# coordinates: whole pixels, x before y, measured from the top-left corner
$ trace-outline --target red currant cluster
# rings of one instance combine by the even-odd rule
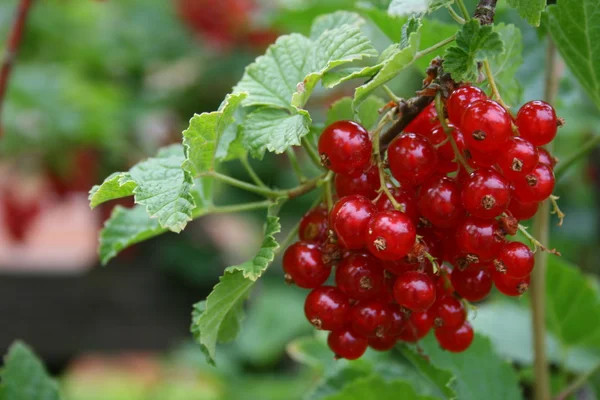
[[[553,107],[541,101],[530,101],[520,109],[516,118],[477,87],[464,86],[455,90],[446,101],[449,124],[442,126],[433,103],[415,118],[387,148],[387,162],[380,168],[373,160],[373,145],[367,130],[353,121],[338,121],[327,127],[319,139],[319,151],[323,165],[335,173],[335,188],[339,199],[329,212],[323,205],[309,211],[300,222],[299,240],[286,250],[283,260],[286,281],[311,290],[305,301],[305,317],[318,329],[330,331],[327,343],[336,356],[348,359],[360,358],[368,346],[381,351],[391,349],[398,341],[417,342],[433,328],[441,348],[454,352],[466,351],[473,339],[473,329],[467,320],[466,303],[480,301],[488,295],[493,285],[507,296],[518,296],[527,289],[534,264],[534,255],[524,243],[507,241],[505,237],[517,233],[518,221],[534,216],[540,202],[551,196],[554,187],[553,158],[539,146],[549,143],[556,136],[557,120]],[[335,266],[335,286],[325,284]]]

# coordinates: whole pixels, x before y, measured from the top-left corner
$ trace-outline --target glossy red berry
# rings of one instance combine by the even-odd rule
[[[411,249],[415,242],[416,236],[416,230],[415,226],[409,217],[405,214],[399,211],[386,211],[377,213],[370,221],[367,230],[366,241],[367,247],[371,253],[379,259],[388,260],[396,260],[406,256]]]
[[[412,311],[424,311],[430,308],[436,300],[436,288],[431,278],[425,273],[414,271],[408,271],[398,277],[394,285],[394,296],[398,304],[403,307]]]
[[[450,276],[451,270],[446,264],[441,266],[442,271],[435,279],[434,283],[436,287],[436,298],[440,299],[446,296],[454,295],[454,289],[450,280]]]
[[[465,158],[470,166],[475,169],[484,168],[489,168],[493,167],[496,163],[500,153],[483,153],[473,149],[467,149],[465,152]]]
[[[513,182],[514,188],[513,195],[523,202],[539,202],[548,198],[554,190],[555,180],[554,174],[551,167],[545,164],[540,164],[538,163],[534,170],[524,177],[518,179]]]
[[[373,299],[378,297],[384,288],[385,281],[384,276],[384,271],[378,260],[369,254],[363,253],[353,253],[342,258],[336,270],[335,279],[337,287],[350,298],[356,300],[360,300]]]
[[[444,296],[436,301],[430,312],[434,318],[434,323],[436,328],[440,328],[452,330],[456,330],[465,322],[467,314],[462,302],[453,296]]]
[[[529,286],[530,280],[530,275],[521,278],[517,278],[511,277],[506,274],[494,270],[492,273],[493,282],[497,289],[502,293],[507,296],[519,296],[526,292]]]
[[[466,322],[456,330],[436,329],[435,334],[436,338],[442,349],[452,352],[464,352],[471,344],[474,337],[474,332],[470,322]]]
[[[510,138],[506,147],[499,152],[497,163],[505,177],[510,180],[522,177],[533,171],[538,162],[539,156],[537,148],[533,144],[528,141],[518,137]]]
[[[335,178],[335,183],[336,193],[340,198],[351,195],[360,195],[373,200],[377,195],[377,191],[380,187],[379,172],[377,167],[373,165],[360,173],[358,176],[352,176],[341,174],[337,174]]]
[[[341,330],[336,330],[329,333],[327,342],[329,347],[338,358],[342,358],[350,360],[354,360],[360,358],[366,351],[368,344],[368,339],[355,333],[349,329],[339,329]]]
[[[368,339],[369,346],[375,350],[380,351],[387,351],[392,349],[396,345],[397,341],[397,337],[387,334],[380,337],[375,336]]]
[[[376,336],[381,337],[385,335],[392,325],[392,312],[390,306],[382,302],[375,300],[369,300],[365,301],[362,301],[351,307],[350,314],[351,327],[353,331],[361,335],[368,337]]]
[[[481,100],[472,104],[466,109],[461,122],[460,127],[465,137],[465,140],[468,148],[483,153],[494,153],[498,151],[512,135],[511,116],[501,105],[494,101],[490,100]]]
[[[474,256],[478,259],[472,262],[481,262],[491,260],[498,256],[505,242],[505,232],[500,228],[499,223],[495,220],[486,220],[473,217],[467,217],[464,221],[457,229],[456,234],[456,242],[458,247],[461,252],[468,255]]]
[[[347,325],[350,309],[349,301],[347,296],[335,287],[329,286],[322,286],[311,291],[306,299],[304,308],[306,317],[315,328],[323,330],[335,330],[340,329]]]
[[[539,202],[523,202],[513,195],[509,203],[508,210],[517,220],[527,220],[533,217],[536,213],[539,207]]]
[[[323,262],[321,251],[316,244],[301,241],[293,244],[286,249],[282,261],[286,282],[293,283],[302,288],[311,289],[322,285],[328,278],[331,271],[331,267]]]
[[[338,242],[341,246],[347,249],[359,249],[365,246],[365,239],[369,221],[376,212],[376,208],[370,200],[365,197],[359,195],[345,196],[337,202],[332,209],[329,216],[330,228],[334,231],[337,236]]]
[[[516,125],[518,129],[520,137],[529,141],[536,146],[541,146],[551,142],[556,135],[558,126],[557,119],[554,109],[550,104],[542,101],[530,101],[522,106],[519,110],[516,117]]]
[[[402,183],[410,185],[418,185],[422,183],[435,172],[437,160],[437,152],[434,146],[423,136],[412,133],[404,133],[394,139],[388,148],[388,156],[389,166],[391,173],[395,179]]]
[[[538,158],[538,162],[542,164],[546,164],[552,168],[554,168],[557,163],[557,159],[553,156],[545,149],[541,147],[538,147],[537,149],[539,157]]]
[[[447,108],[448,118],[453,125],[460,126],[463,115],[466,109],[472,104],[480,100],[484,100],[487,96],[480,88],[469,85],[465,85],[454,90],[448,98],[446,106]]]
[[[534,267],[534,255],[527,245],[519,242],[507,242],[504,246],[498,258],[493,262],[496,271],[503,273],[512,278],[523,278],[530,275]]]
[[[388,335],[396,337],[400,335],[404,330],[408,321],[409,317],[405,312],[401,310],[397,304],[391,304],[390,307],[391,324],[389,329],[386,334]]]
[[[328,220],[328,213],[326,207],[322,206],[318,206],[308,211],[301,219],[298,233],[300,240],[311,242],[322,242],[327,238]]]
[[[471,266],[462,271],[458,268],[454,268],[450,276],[452,284],[456,292],[463,298],[471,302],[474,302],[482,300],[490,293],[493,283],[490,271],[487,267],[475,267]]]
[[[389,190],[397,203],[403,206],[404,212],[413,222],[418,221],[419,214],[418,211],[416,198],[410,191],[399,188],[393,188]],[[382,211],[394,211],[396,210],[387,195],[383,194],[377,199],[376,206],[377,210]]]
[[[410,133],[414,133],[424,135],[431,131],[435,127],[440,124],[434,102],[432,102],[415,118],[408,124],[404,130],[404,132]]]
[[[450,228],[457,224],[464,214],[464,209],[463,209],[460,189],[457,183],[454,179],[447,177],[433,178],[424,183],[420,189],[418,204],[421,215],[435,226],[441,228]]]
[[[492,169],[478,169],[470,174],[462,185],[462,200],[465,210],[475,217],[488,219],[497,217],[506,210],[510,199],[511,191],[509,183],[501,174]]]
[[[352,121],[337,121],[326,127],[319,139],[318,148],[322,164],[327,168],[337,173],[344,174],[357,174],[367,167],[371,158],[372,148],[372,142],[366,129],[359,124]]]
[[[398,338],[406,342],[414,343],[426,336],[433,326],[434,322],[430,315],[426,310],[422,312],[412,312],[404,329]]]
[[[437,149],[438,160],[437,171],[444,174],[456,171],[458,169],[458,165],[455,159],[455,154],[451,142],[447,139],[449,138],[440,124],[425,136]],[[461,153],[465,151],[465,143],[463,133],[451,125],[447,126],[452,129],[452,135],[454,140],[457,145],[458,149]]]

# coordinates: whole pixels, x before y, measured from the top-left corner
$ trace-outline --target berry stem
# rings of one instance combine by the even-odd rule
[[[244,156],[240,158],[240,160],[243,166],[254,183],[259,186],[263,188],[267,188],[266,184],[262,181],[251,165],[246,154]]]
[[[465,21],[469,21],[471,18],[471,17],[463,1],[464,0],[456,0],[456,2],[465,20]]]
[[[210,207],[202,213],[230,213],[248,211],[260,209],[269,207],[273,202],[269,200],[265,200],[263,201],[246,203],[240,204],[221,206],[216,206]]]
[[[561,256],[560,252],[559,252],[555,249],[549,249],[545,246],[537,239],[533,236],[527,231],[528,228],[520,224],[518,226],[518,230],[529,240],[534,247],[534,252],[537,252],[537,248],[545,252],[556,255],[557,256]]]
[[[443,103],[441,97],[441,93],[437,93],[435,100],[435,105],[439,120],[445,133],[446,133],[447,137],[450,142],[457,161],[463,166],[467,172],[471,173],[473,170],[466,161],[457,144],[452,134],[452,129],[448,127],[445,116],[445,112]]]
[[[325,171],[325,169],[322,165],[317,151],[307,138],[303,138],[302,141],[302,145],[311,160],[316,167],[323,171]]]
[[[487,58],[483,62],[484,71],[492,92],[493,98],[504,108],[508,110],[509,107],[502,99],[495,81],[493,75],[490,64]]]
[[[549,212],[552,214],[556,214],[559,220],[557,226],[562,226],[564,219],[566,215],[562,212],[559,206],[557,201],[560,197],[553,195],[551,195],[549,199],[552,205],[552,210]]]
[[[439,264],[436,258],[426,251],[423,252],[424,257],[428,259],[431,262],[434,275],[435,273],[437,276],[440,270]]]
[[[291,166],[299,182],[302,183],[306,182],[306,178],[303,174],[300,165],[298,161],[294,150],[292,147],[288,147],[286,151]]]
[[[596,135],[591,138],[585,143],[573,154],[569,156],[563,161],[558,164],[554,170],[557,182],[561,178],[570,167],[582,159],[599,145],[600,145],[600,135]]]
[[[451,17],[458,23],[462,25],[463,24],[466,22],[465,19],[458,15],[455,11],[452,6],[448,6],[446,7]]]
[[[600,371],[600,362],[587,372],[579,376],[570,384],[555,397],[554,400],[565,400],[575,393],[579,389],[595,374]]]
[[[414,60],[416,60],[435,51],[444,46],[452,42],[456,39],[456,34],[453,35],[427,48],[416,53],[414,57]]]
[[[401,99],[393,93],[393,92],[386,84],[382,85],[382,89],[385,91],[388,96],[393,102],[398,103]]]
[[[324,182],[324,187],[323,191],[328,211],[330,211],[333,207],[333,200],[332,179],[334,174],[333,171],[329,171],[323,180]]]

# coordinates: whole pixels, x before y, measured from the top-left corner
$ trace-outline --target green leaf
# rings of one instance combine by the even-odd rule
[[[388,12],[390,15],[401,16],[416,14],[421,14],[430,13],[440,8],[453,4],[454,0],[392,0],[388,8]]]
[[[215,169],[215,162],[227,158],[230,154],[230,145],[236,139],[237,133],[237,126],[235,117],[235,113],[242,101],[247,97],[247,93],[228,94],[217,112],[197,114],[190,120],[190,125],[183,133],[183,142],[187,157],[183,164],[183,168],[187,170],[194,176]]]
[[[4,366],[0,372],[0,394],[2,400],[60,400],[61,398],[58,385],[55,380],[50,377],[40,361],[30,348],[19,340],[11,345],[7,354],[4,359]]]
[[[518,379],[515,372],[508,363],[501,359],[493,350],[490,340],[483,336],[476,334],[473,342],[467,351],[460,353],[453,353],[442,350],[436,340],[434,335],[430,334],[419,344],[432,364],[441,369],[449,371],[456,377],[452,384],[452,388],[456,390],[457,398],[463,400],[478,400],[482,399],[491,400],[497,399],[502,400],[509,399],[514,400],[523,399],[518,384]],[[419,369],[423,365],[416,365]]]
[[[379,119],[379,115],[378,110],[384,106],[385,102],[380,98],[375,96],[371,96],[364,101],[359,107],[355,117],[352,107],[352,97],[343,97],[332,104],[327,113],[326,126],[338,120],[355,120],[363,125],[367,130],[372,129]]]
[[[559,0],[556,5],[548,6],[548,27],[553,39],[565,62],[599,109],[600,106],[600,15],[598,2],[594,0]]]
[[[425,379],[435,385],[446,398],[453,399],[457,399],[457,394],[453,387],[454,383],[455,377],[449,370],[439,368],[413,349],[406,346],[400,346],[400,350],[406,359],[410,361],[420,374],[421,379]]]
[[[394,44],[400,41],[402,31],[402,27],[407,20],[407,17],[402,17],[388,14],[386,11],[379,9],[367,4],[359,3],[357,6],[357,10],[364,16],[371,20]]]
[[[297,362],[311,367],[320,371],[330,371],[335,370],[336,366],[339,368],[339,361],[343,363],[347,361],[341,360],[336,360],[331,356],[331,352],[327,345],[326,340],[323,336],[323,332],[315,332],[316,335],[298,338],[289,343],[287,347],[287,352],[290,357]],[[321,338],[315,336],[317,335],[321,337]]]
[[[112,174],[108,177],[105,180],[101,185],[95,185],[90,191],[89,195],[90,207],[93,208],[105,202],[116,199],[133,195],[134,189],[138,186],[135,182],[131,180],[131,177],[129,173],[121,172],[122,173],[117,172]]]
[[[546,4],[546,0],[508,0],[508,4],[513,7],[517,9],[520,16],[527,20],[527,22],[536,27],[540,25],[541,15],[545,8]]]
[[[328,14],[317,17],[314,21],[311,28],[310,39],[316,40],[326,31],[340,27],[344,25],[351,25],[360,26],[365,22],[358,14],[346,11],[338,11],[333,13]]]
[[[490,59],[490,64],[496,83],[503,98],[508,104],[518,104],[520,100],[522,90],[521,86],[515,76],[519,68],[523,62],[523,45],[521,31],[513,25],[498,24],[494,26],[494,30],[500,35],[501,39],[504,43],[504,51]],[[490,93],[489,84],[486,80],[485,85]]]
[[[478,77],[477,62],[483,60],[487,57],[492,58],[501,54],[504,50],[504,46],[499,34],[489,25],[481,26],[478,20],[474,19],[463,25],[456,38],[456,45],[447,49],[445,54],[444,67],[445,71],[450,73],[455,80],[460,81],[476,81]]]
[[[338,393],[330,396],[324,397],[323,400],[370,400],[393,399],[400,399],[431,400],[437,398],[429,396],[421,396],[417,394],[409,382],[404,380],[396,380],[387,382],[377,375],[373,375],[368,377],[358,377],[347,385]]]
[[[336,69],[328,72],[323,75],[322,82],[323,86],[327,88],[331,88],[349,80],[363,78],[370,78],[379,72],[382,68],[382,64],[377,64],[377,65],[360,68],[356,67],[352,67],[340,69]]]
[[[225,270],[230,272],[241,271],[244,277],[252,281],[256,281],[274,260],[276,250],[280,247],[274,236],[281,231],[280,219],[277,215],[282,202],[277,202],[269,207],[265,229],[264,238],[261,247],[255,257],[251,260],[236,266],[230,266]]]

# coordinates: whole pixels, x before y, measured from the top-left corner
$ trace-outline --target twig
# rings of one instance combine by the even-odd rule
[[[550,196],[550,201],[552,205],[552,210],[549,212],[552,214],[556,214],[556,215],[559,220],[558,224],[557,224],[559,227],[563,225],[563,222],[566,215],[562,212],[559,206],[557,201],[560,197],[553,195]]]
[[[10,33],[8,39],[0,73],[0,117],[2,112],[2,107],[6,93],[11,72],[21,43],[26,22],[33,0],[21,0],[18,6],[15,19]],[[1,131],[1,123],[0,125],[0,133]]]
[[[387,131],[380,135],[380,151],[384,152],[391,141],[403,131],[410,122],[415,118],[434,100],[434,96],[417,96],[405,101],[399,102],[398,112],[400,117]]]
[[[482,25],[489,25],[493,23],[494,19],[497,0],[480,0],[475,10],[474,14],[474,18],[478,19]]]
[[[555,397],[554,400],[566,400],[569,396],[573,394],[585,384],[596,372],[600,371],[600,364],[597,365],[587,372],[579,376],[570,384]]]

